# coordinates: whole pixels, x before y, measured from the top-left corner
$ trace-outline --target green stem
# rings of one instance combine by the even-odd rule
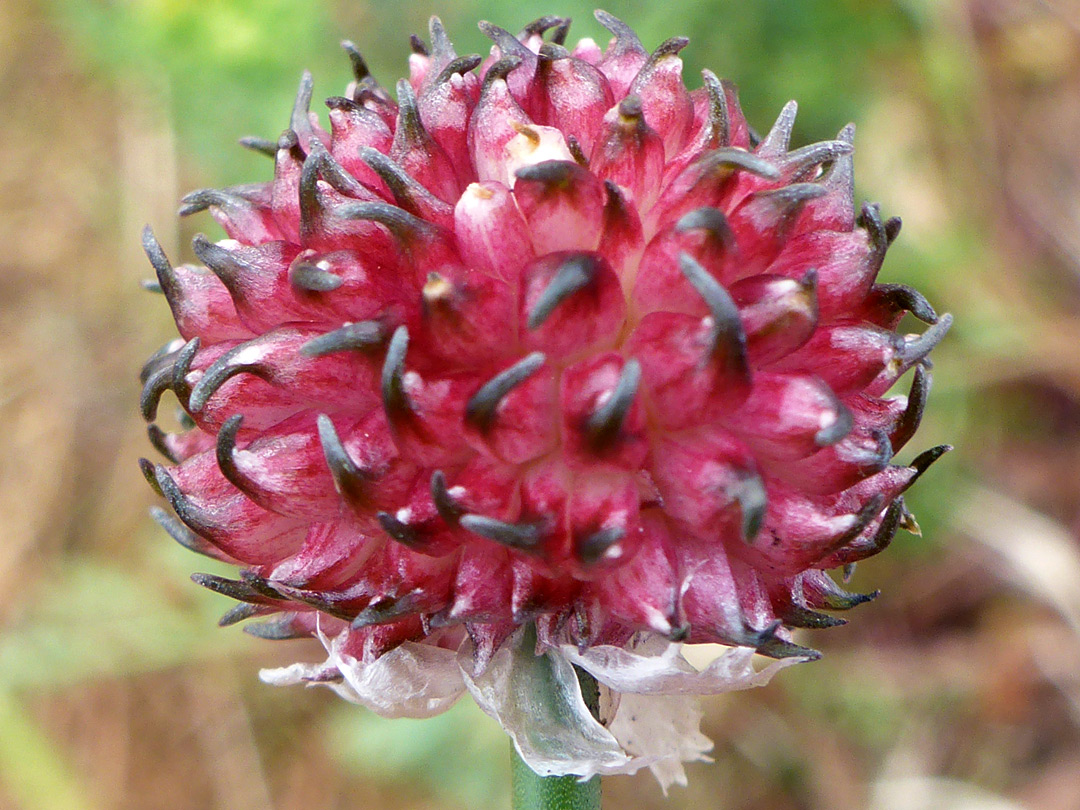
[[[523,761],[511,743],[512,767],[512,810],[601,810],[601,778],[596,776],[585,782],[580,782],[576,776],[544,777],[537,774]],[[599,691],[596,681],[582,670],[576,669],[586,704],[595,716],[598,712]]]

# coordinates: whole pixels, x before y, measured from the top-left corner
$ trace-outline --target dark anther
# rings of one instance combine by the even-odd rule
[[[916,480],[924,474],[929,467],[945,454],[954,448],[950,445],[939,445],[920,454],[908,465],[917,471],[916,475],[908,485],[909,487]]]
[[[507,56],[505,55],[489,67],[484,77],[482,88],[482,92],[488,88],[491,84],[500,79],[505,80],[507,75],[522,64],[522,58],[519,56]]]
[[[736,305],[724,287],[687,253],[683,252],[679,254],[680,270],[702,297],[709,308],[713,323],[709,339],[708,354],[713,356],[721,352],[741,372],[747,370],[746,338]]]
[[[477,514],[464,514],[460,519],[460,525],[465,529],[477,535],[514,549],[525,551],[533,550],[539,545],[541,538],[539,528],[533,524],[513,524]]]
[[[597,268],[595,255],[587,254],[575,254],[566,258],[546,287],[537,298],[529,314],[527,325],[529,329],[536,329],[545,322],[557,306],[570,296],[592,283],[596,275]]]
[[[833,400],[833,404],[836,414],[835,420],[827,426],[822,428],[815,434],[814,440],[817,447],[826,447],[837,443],[849,435],[854,426],[854,420],[851,411],[830,391]]]
[[[632,93],[622,100],[618,106],[620,116],[624,118],[639,120],[643,118],[643,105],[640,96]]]
[[[186,549],[207,557],[218,560],[227,560],[228,558],[214,546],[195,533],[175,517],[165,510],[155,506],[150,509],[151,516],[166,532],[171,538]]]
[[[616,47],[621,53],[631,49],[645,52],[636,34],[631,27],[613,15],[603,10],[596,10],[593,15],[601,25],[613,34],[616,40]]]
[[[169,447],[166,441],[167,435],[162,429],[155,424],[151,424],[147,426],[148,437],[150,442],[155,449],[172,464],[178,464],[179,460]],[[156,482],[154,485],[156,490]]]
[[[390,622],[415,613],[420,609],[419,601],[414,594],[410,593],[398,598],[385,598],[370,604],[356,615],[350,626],[355,630],[374,625]]]
[[[791,605],[784,609],[783,620],[788,627],[815,629],[820,629],[841,626],[848,622],[844,619],[815,611],[798,605]]]
[[[564,27],[568,28],[571,21],[567,18],[554,15],[546,15],[531,22],[524,27],[519,35],[520,38],[526,38],[534,35],[541,36],[549,30],[554,29],[558,31]],[[562,35],[565,39],[565,30]]]
[[[810,144],[788,153],[783,160],[785,169],[793,174],[798,175],[810,168],[836,159],[853,151],[853,146],[850,142],[838,139]]]
[[[179,216],[184,217],[204,211],[211,207],[226,208],[226,207],[245,206],[250,207],[250,202],[243,197],[226,189],[216,189],[208,188],[190,192],[181,199],[181,206],[178,211]]]
[[[148,378],[155,370],[163,365],[171,365],[175,362],[176,354],[179,349],[184,343],[181,339],[177,338],[163,345],[150,356],[146,361],[140,371],[139,377],[140,383],[145,383]]]
[[[139,458],[138,463],[145,480],[158,495],[164,497],[157,480],[155,466],[152,462],[144,458]]]
[[[465,417],[473,426],[482,431],[489,429],[493,423],[498,405],[507,394],[534,374],[545,362],[545,355],[540,352],[533,352],[509,368],[501,372],[486,383],[469,399],[465,411]]]
[[[172,368],[172,388],[185,409],[190,401],[191,388],[186,379],[193,361],[201,345],[200,337],[195,337],[184,345],[179,351],[175,362]],[[182,411],[178,418],[183,426],[189,422],[194,426],[194,422],[186,411]]]
[[[815,605],[830,610],[848,610],[865,603],[872,601],[880,595],[880,591],[875,591],[868,593],[854,593],[846,591],[839,587],[827,576],[822,577],[824,588],[822,592],[814,594],[812,598]]]
[[[702,75],[709,102],[709,125],[712,130],[712,141],[722,147],[730,145],[730,117],[725,93],[722,84],[716,75],[711,70],[703,70]]]
[[[144,291],[156,294],[163,294],[164,291],[159,281],[155,279],[144,279],[139,282],[140,286]]]
[[[316,264],[307,262],[300,262],[290,267],[290,280],[293,285],[307,291],[316,292],[328,292],[338,289],[343,283],[343,278],[329,271],[323,269]]]
[[[567,148],[576,163],[583,168],[588,168],[589,160],[584,151],[580,143],[574,135],[567,136]],[[605,180],[605,186],[611,185],[617,187],[611,180]],[[610,187],[609,189],[609,198],[610,196]]]
[[[217,528],[208,514],[188,499],[165,468],[160,464],[155,469],[156,477],[160,490],[181,521],[196,534],[203,535],[209,535],[216,532]]]
[[[226,479],[242,490],[244,482],[236,466],[233,454],[235,448],[236,438],[244,418],[241,414],[234,414],[227,419],[219,430],[216,441],[216,458],[219,468]]]
[[[857,224],[867,230],[872,245],[873,245],[877,263],[881,262],[889,245],[888,236],[881,218],[879,205],[875,203],[864,203],[861,209],[861,213],[857,219]]]
[[[352,501],[359,500],[368,482],[368,477],[364,470],[357,466],[344,447],[330,418],[324,414],[317,416],[317,428],[320,441],[327,464],[333,478],[336,490],[345,498]]]
[[[452,526],[457,525],[461,517],[466,512],[455,501],[450,494],[444,474],[441,470],[435,470],[432,475],[430,483],[430,489],[433,502],[439,515],[447,524]]]
[[[205,371],[200,379],[192,388],[188,402],[188,409],[193,412],[198,412],[204,407],[210,398],[226,381],[239,374],[244,373],[260,374],[262,370],[257,363],[234,363],[234,359],[245,349],[249,347],[251,343],[245,343],[232,348],[212,363]]]
[[[395,416],[411,411],[412,407],[404,387],[404,375],[405,361],[409,340],[408,330],[403,324],[395,330],[391,339],[384,362],[381,375],[381,391],[384,407],[389,418],[393,423]]]
[[[767,657],[778,659],[794,657],[801,657],[811,661],[821,659],[821,652],[782,639],[776,634],[781,625],[781,621],[775,621],[764,629],[753,633],[752,644],[758,653]]]
[[[883,550],[890,544],[902,522],[903,516],[906,511],[903,498],[898,496],[888,507],[876,532],[869,545],[877,553]]]
[[[181,289],[173,268],[151,228],[148,224],[142,231],[142,246],[155,272],[162,290],[170,303],[178,301],[181,294]]]
[[[307,341],[301,348],[301,353],[310,357],[318,357],[340,351],[370,350],[382,345],[387,337],[383,324],[377,321],[370,320],[347,324],[340,328]]]
[[[761,477],[753,473],[744,473],[737,482],[729,487],[727,495],[739,504],[741,515],[741,534],[745,543],[752,543],[762,528],[766,515],[768,503],[767,491]]]
[[[953,320],[951,314],[945,313],[932,325],[921,334],[913,339],[905,340],[899,354],[905,365],[910,365],[923,359],[936,347],[945,336],[951,327]]]
[[[252,587],[246,582],[231,580],[215,575],[203,573],[196,573],[191,575],[192,581],[201,586],[210,590],[241,602],[260,604],[266,604],[266,597]]]
[[[250,270],[248,265],[235,257],[230,251],[212,242],[204,234],[196,234],[192,242],[192,247],[195,254],[222,282],[231,291],[236,285],[237,277],[241,274]]]
[[[430,56],[430,53],[427,44],[416,34],[411,34],[409,38],[411,52],[414,54],[425,57]]]
[[[727,251],[733,251],[736,246],[736,240],[725,215],[719,209],[712,207],[702,207],[691,211],[682,216],[675,225],[675,230],[678,234],[693,230],[700,230],[704,231]]]
[[[719,169],[744,170],[768,180],[777,180],[780,176],[780,172],[772,163],[747,151],[731,147],[723,147],[713,150],[700,160],[699,165],[706,171]]]
[[[240,145],[250,150],[272,158],[276,156],[277,145],[274,141],[256,136],[246,136],[239,139]]]
[[[410,175],[404,168],[376,149],[364,146],[359,149],[361,159],[380,177],[390,190],[394,197],[396,203],[403,208],[412,208],[415,204],[416,200],[431,196],[429,192]],[[374,206],[379,203],[367,203]]]
[[[902,225],[901,217],[895,216],[889,218],[884,224],[885,231],[887,240],[890,245],[896,240],[900,233]]]
[[[857,539],[880,514],[884,505],[884,496],[879,493],[874,496],[864,504],[854,516],[855,520],[852,526],[835,539],[832,544],[834,548],[840,548]]]
[[[291,156],[299,162],[303,161],[305,155],[300,145],[299,138],[296,132],[292,129],[287,129],[278,137],[277,146],[278,151],[284,150],[289,152]]]
[[[900,284],[875,284],[872,291],[894,309],[910,312],[914,317],[928,324],[934,324],[938,322],[939,318],[936,312],[924,296],[916,290],[906,285]]]
[[[577,554],[583,563],[592,564],[601,559],[606,552],[622,540],[625,536],[625,529],[621,527],[610,527],[594,532],[577,543]]]
[[[173,379],[173,367],[168,364],[163,364],[152,371],[144,383],[140,397],[140,410],[144,419],[149,422],[155,420],[161,396],[171,387]]]
[[[792,213],[808,201],[825,195],[828,190],[822,185],[815,183],[793,183],[780,188],[758,192],[752,196],[756,199],[765,199],[773,203],[781,215],[787,215]]]
[[[417,549],[423,547],[424,543],[415,530],[386,511],[379,511],[376,516],[381,527],[391,538],[411,549]]]
[[[582,174],[581,167],[574,161],[548,160],[522,167],[516,171],[517,179],[541,183],[551,189],[566,189],[576,177]]]
[[[274,641],[279,640],[289,640],[308,637],[309,633],[296,627],[294,622],[295,614],[286,614],[280,618],[246,625],[243,631],[257,638]]]
[[[308,117],[313,91],[313,78],[311,73],[305,69],[302,74],[292,112],[290,123],[291,129],[297,133],[310,132],[311,128],[311,123]]]
[[[455,52],[451,41],[439,17],[433,15],[429,20],[429,25],[428,27],[432,53],[439,59],[454,59]]]
[[[424,138],[426,131],[421,119],[417,104],[416,96],[410,83],[407,79],[402,79],[397,82],[398,112],[398,121],[396,127],[396,133],[401,133],[409,141],[418,141]]]
[[[534,54],[523,44],[508,31],[486,21],[479,21],[478,26],[483,34],[495,42],[501,52],[502,56],[516,56],[528,59],[534,58]]]
[[[932,375],[920,364],[916,364],[911,387],[908,396],[907,406],[898,421],[890,438],[895,448],[899,449],[913,436],[921,420],[932,382]]]
[[[624,365],[616,385],[605,402],[590,415],[586,423],[586,431],[591,443],[596,450],[607,447],[617,439],[636,395],[641,378],[641,365],[636,359],[630,358]]]
[[[355,81],[360,82],[367,78],[371,75],[367,64],[356,45],[351,40],[343,40],[340,45],[346,52],[349,58],[353,74]]]
[[[435,80],[435,84],[441,84],[450,80],[454,74],[458,74],[463,75],[470,72],[478,67],[483,62],[483,58],[479,55],[473,54],[460,57],[453,60],[443,69]]]
[[[341,218],[372,221],[384,226],[398,238],[409,239],[415,235],[430,232],[433,226],[427,222],[394,205],[382,202],[360,202],[358,203],[346,203],[334,209],[334,213]]]
[[[259,614],[260,610],[258,606],[248,603],[238,603],[221,616],[218,622],[218,627],[226,627],[231,626]]]

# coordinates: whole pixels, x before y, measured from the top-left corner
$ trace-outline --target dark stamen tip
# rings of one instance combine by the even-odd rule
[[[558,305],[575,293],[592,283],[597,273],[596,257],[591,254],[573,254],[563,261],[547,286],[536,299],[529,314],[527,325],[530,330],[540,328],[549,317]]]
[[[513,524],[484,516],[470,513],[463,515],[460,519],[460,524],[463,528],[472,533],[511,548],[523,551],[533,551],[540,544],[541,538],[539,528],[533,524]]]
[[[545,355],[540,352],[533,352],[509,368],[498,374],[482,386],[468,401],[465,411],[465,419],[481,431],[489,429],[492,425],[499,405],[506,395],[538,371],[545,361]]]

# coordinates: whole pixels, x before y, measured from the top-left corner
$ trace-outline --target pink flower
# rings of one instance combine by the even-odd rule
[[[170,464],[143,464],[148,478],[176,512],[156,515],[177,541],[241,568],[238,580],[196,574],[196,582],[239,600],[221,624],[262,617],[247,630],[273,640],[318,634],[330,654],[326,662],[263,673],[267,682],[318,682],[384,715],[421,717],[443,711],[466,690],[509,731],[523,757],[540,773],[610,774],[650,766],[665,785],[685,780],[680,763],[708,750],[692,695],[761,685],[782,665],[816,657],[789,630],[843,623],[829,614],[873,598],[844,592],[826,573],[880,552],[900,526],[915,527],[901,495],[947,447],[927,451],[906,466],[889,463],[916,430],[930,385],[926,357],[951,324],[909,287],[874,283],[900,220],[882,220],[875,205],[854,211],[850,125],[834,140],[791,150],[794,101],[760,142],[742,117],[735,90],[705,70],[700,89],[686,90],[676,37],[648,53],[625,23],[597,11],[613,38],[604,51],[590,39],[564,47],[569,20],[543,17],[517,36],[481,22],[495,44],[490,57],[457,56],[438,19],[432,19],[430,49],[418,40],[395,100],[373,80],[355,47],[345,42],[357,77],[344,96],[328,99],[330,132],[309,111],[313,83],[305,73],[289,127],[276,143],[245,141],[276,161],[273,182],[189,194],[182,215],[209,210],[229,238],[193,240],[200,266],[172,266],[148,228],[143,241],[181,333],[144,368],[143,412],[151,422],[163,392],[174,391],[193,426],[172,436],[151,425],[151,438]],[[680,655],[681,644],[718,643],[733,648],[701,672]],[[600,722],[585,708],[573,666],[595,675],[603,690]],[[931,325],[919,336],[895,333],[905,311]],[[908,369],[915,369],[909,396],[886,394]],[[756,672],[753,652],[780,660]]]

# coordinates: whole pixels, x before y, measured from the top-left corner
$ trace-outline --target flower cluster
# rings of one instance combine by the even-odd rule
[[[328,99],[329,131],[310,110],[312,81],[304,75],[289,127],[276,142],[244,139],[275,162],[272,182],[193,192],[183,200],[182,216],[209,210],[228,238],[194,238],[199,265],[172,266],[148,228],[143,241],[182,336],[151,357],[143,372],[142,411],[152,423],[164,391],[177,395],[188,430],[170,434],[151,424],[150,437],[169,464],[142,464],[148,479],[176,513],[156,512],[168,533],[190,548],[241,567],[238,580],[196,574],[198,583],[238,600],[222,624],[262,617],[246,629],[270,640],[318,635],[329,660],[263,673],[268,682],[320,682],[384,715],[419,717],[443,711],[466,690],[509,731],[525,760],[539,773],[609,773],[651,766],[665,784],[683,780],[681,763],[709,749],[688,696],[764,683],[778,667],[817,655],[792,640],[791,629],[840,624],[831,614],[872,598],[843,591],[827,573],[878,553],[901,527],[916,528],[901,495],[946,448],[930,449],[905,466],[889,462],[917,429],[930,384],[927,355],[951,325],[911,288],[874,282],[900,223],[853,201],[852,126],[831,140],[792,150],[793,102],[762,139],[747,125],[734,88],[705,70],[700,89],[685,88],[679,54],[688,40],[674,37],[649,53],[621,20],[596,12],[613,37],[605,49],[588,38],[567,49],[568,19],[545,16],[515,35],[482,22],[494,45],[490,56],[457,56],[438,19],[431,20],[429,45],[414,36],[409,75],[392,96],[373,79],[357,49],[345,42],[356,77],[343,96]],[[681,655],[685,643],[716,643],[734,648],[700,671]],[[574,666],[593,674],[603,687],[598,719],[585,708]],[[906,312],[930,325],[920,336],[895,332]],[[914,369],[909,396],[886,394],[907,370]],[[756,672],[754,652],[779,660]]]

